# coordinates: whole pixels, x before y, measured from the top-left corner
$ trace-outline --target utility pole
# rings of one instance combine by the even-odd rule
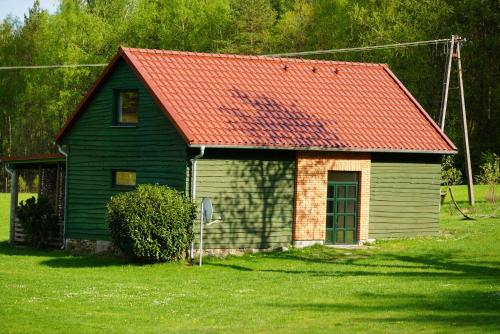
[[[450,78],[452,62],[455,45],[455,36],[452,36],[449,47],[448,54],[447,63],[445,69],[445,74],[442,93],[442,96],[440,112],[439,125],[442,131],[444,131],[444,129],[446,114],[448,98],[449,90]]]
[[[464,145],[465,161],[469,203],[472,207],[475,204],[473,184],[471,163],[469,143],[465,102],[462,73],[462,68],[460,52],[461,46],[465,40],[458,36],[453,35],[450,42],[449,53],[445,70],[445,74],[443,86],[442,99],[439,121],[440,128],[444,131],[448,98],[451,69],[453,60],[455,60],[457,64],[457,70],[458,78],[462,125]]]
[[[461,57],[460,53],[461,45],[461,38],[457,44],[456,51],[456,57],[458,65],[458,75],[460,94],[460,100],[462,116],[462,122],[463,134],[464,146],[466,161],[466,171],[468,190],[469,203],[472,207],[475,204],[473,184],[471,163],[469,143],[466,112],[465,105],[465,101],[463,84],[462,73]]]

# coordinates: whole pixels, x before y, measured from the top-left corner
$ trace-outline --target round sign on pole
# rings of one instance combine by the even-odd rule
[[[211,222],[213,213],[213,209],[211,200],[207,197],[203,197],[202,199],[201,206],[200,228],[199,245],[199,266],[202,266],[203,248],[203,225]]]
[[[203,223],[207,224],[211,222],[212,220],[213,212],[213,208],[211,200],[207,197],[203,197],[202,202],[202,206],[201,204],[202,209],[202,213]]]

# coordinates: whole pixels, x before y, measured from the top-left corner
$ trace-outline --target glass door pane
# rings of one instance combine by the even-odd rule
[[[329,172],[328,177],[327,204],[326,234],[325,239],[325,244],[351,244],[356,243],[357,239],[358,197],[358,173],[350,172]]]

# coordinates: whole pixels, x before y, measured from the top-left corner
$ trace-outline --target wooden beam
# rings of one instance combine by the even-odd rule
[[[18,172],[15,168],[12,173],[11,186],[11,192],[10,215],[10,232],[9,243],[14,245],[15,241],[15,231],[16,215],[16,211],[18,200]]]
[[[42,170],[42,166],[40,163],[38,166],[38,174],[39,180],[37,192],[39,198],[40,197],[42,189],[43,177]]]
[[[57,215],[59,212],[59,197],[60,193],[59,189],[60,185],[60,163],[58,162],[56,166],[56,175],[55,194],[54,208]]]

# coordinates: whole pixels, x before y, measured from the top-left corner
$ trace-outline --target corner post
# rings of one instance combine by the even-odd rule
[[[15,243],[15,238],[16,216],[16,211],[18,200],[18,173],[17,169],[13,169],[11,175],[11,192],[10,215],[10,232],[9,241],[10,245]]]

